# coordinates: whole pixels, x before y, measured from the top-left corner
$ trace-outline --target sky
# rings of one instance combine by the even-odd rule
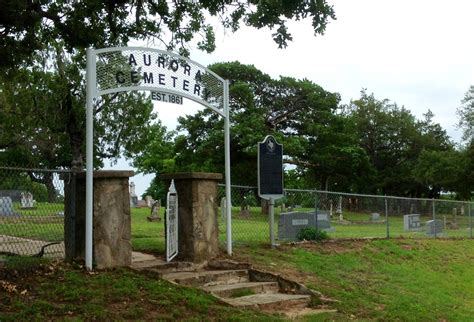
[[[288,26],[293,40],[286,49],[279,49],[272,39],[270,29],[257,30],[245,27],[234,33],[224,30],[216,25],[216,50],[211,54],[192,49],[190,58],[205,66],[216,62],[235,61],[252,65],[273,77],[288,76],[300,79],[306,78],[321,86],[326,90],[340,93],[343,105],[360,97],[360,91],[364,88],[378,99],[388,99],[408,109],[419,119],[429,109],[435,114],[434,121],[440,123],[454,141],[459,143],[462,133],[455,127],[458,120],[456,111],[469,87],[474,84],[474,22],[472,16],[474,9],[474,1],[466,0],[443,1],[439,0],[361,0],[357,1],[343,0],[329,1],[334,7],[337,18],[329,23],[324,35],[314,36],[310,21],[291,22]],[[178,116],[193,114],[202,107],[186,99],[182,106],[155,102],[155,111],[164,125],[171,129],[176,128]],[[135,182],[138,196],[144,192],[154,175],[137,175],[130,180]],[[120,160],[114,169],[131,169],[125,160]]]

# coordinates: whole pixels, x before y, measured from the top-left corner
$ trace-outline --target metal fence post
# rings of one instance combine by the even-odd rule
[[[437,238],[437,229],[436,216],[435,205],[435,201],[433,197],[432,202],[432,212],[434,228],[434,238]]]
[[[316,230],[319,230],[318,221],[318,201],[317,192],[315,191],[314,199],[315,205],[314,204],[315,210],[315,224]]]
[[[386,227],[386,234],[388,240],[390,237],[389,226],[388,209],[388,202],[387,198],[384,199],[385,203],[385,211]]]
[[[473,236],[473,224],[471,210],[471,203],[469,203],[468,211],[469,213],[470,230],[470,237],[472,240]]]
[[[76,173],[74,170],[72,173],[72,177],[70,189],[70,198],[68,208],[69,206],[70,216],[69,221],[70,227],[70,232],[69,230],[70,235],[69,240],[70,253],[74,255],[75,257],[76,247],[76,192]]]

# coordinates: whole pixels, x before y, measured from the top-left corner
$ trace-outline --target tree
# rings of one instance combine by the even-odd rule
[[[469,90],[466,93],[464,97],[461,102],[463,104],[457,109],[457,113],[459,118],[458,126],[463,130],[463,140],[470,142],[474,137],[474,86],[470,86]]]
[[[312,126],[326,122],[327,118],[337,107],[339,96],[328,92],[308,80],[297,80],[285,77],[274,79],[258,70],[253,66],[233,62],[215,64],[208,67],[221,76],[230,80],[230,94],[231,146],[232,183],[255,186],[257,182],[257,143],[263,140],[266,135],[274,135],[278,141],[284,144],[285,158],[284,162],[305,169],[315,162],[308,162],[304,153],[304,142],[310,140],[313,134],[307,131]],[[165,162],[174,165],[172,171],[199,171],[224,172],[224,145],[223,120],[210,110],[206,109],[191,116],[179,118],[178,134],[174,140],[173,163],[169,160]],[[163,169],[164,156],[150,147],[141,159],[135,158],[135,165],[144,164],[153,165],[146,171],[160,173]],[[163,142],[158,139],[154,145],[163,146]]]
[[[462,156],[461,161],[458,164],[459,170],[460,168],[458,179],[457,187],[456,191],[458,192],[460,199],[465,200],[470,200],[472,196],[472,193],[474,185],[474,140],[471,140],[464,150],[460,152]]]
[[[0,140],[0,148],[5,149],[5,154],[22,155],[14,161],[18,165],[32,166],[49,168],[77,166],[82,168],[85,137],[85,93],[81,69],[74,61],[68,61],[59,51],[48,58],[55,63],[53,68],[38,63],[31,67],[26,67],[8,71],[0,80],[2,115],[0,122],[1,135]],[[141,93],[128,93],[119,95],[111,95],[98,100],[95,111],[95,122],[96,140],[95,145],[96,165],[100,165],[103,158],[116,158],[123,153],[127,155],[138,152],[150,134],[149,127],[155,117],[152,113],[152,103]]]
[[[37,65],[11,70],[0,77],[0,164],[20,166],[27,168],[67,168],[72,167],[82,169],[84,162],[85,128],[85,95],[80,66],[66,59],[60,51],[47,58],[54,63],[54,68],[40,63],[41,56],[37,58]],[[156,135],[152,128],[155,116],[152,112],[152,103],[141,93],[128,93],[119,95],[111,95],[98,100],[95,111],[95,167],[101,166],[103,158],[117,158],[121,155],[129,156],[140,151],[151,135]],[[53,183],[54,175],[50,172],[30,172],[27,173],[31,181],[45,185],[48,192],[48,202],[56,201],[57,192]]]
[[[360,146],[366,151],[375,174],[365,180],[370,193],[401,195],[406,196],[419,197],[430,193],[430,188],[420,180],[413,177],[412,169],[417,166],[418,159],[422,151],[451,151],[453,147],[446,132],[437,124],[432,121],[433,115],[431,111],[426,112],[424,120],[418,121],[405,107],[398,107],[396,103],[392,103],[388,100],[377,100],[373,94],[369,95],[363,89],[360,99],[351,102],[349,113],[355,126]]]
[[[258,70],[253,66],[233,62],[215,64],[208,67],[221,76],[230,80],[230,96],[231,146],[232,183],[255,186],[257,182],[257,143],[263,140],[266,135],[273,135],[284,145],[286,165],[292,164],[305,169],[314,162],[308,162],[303,150],[304,142],[311,139],[307,129],[315,124],[322,124],[327,117],[323,120],[319,117],[330,113],[337,107],[339,95],[327,92],[308,80],[297,80],[285,77],[275,80]],[[178,134],[175,140],[174,171],[191,171],[224,172],[224,145],[223,120],[213,112],[206,109],[194,115],[179,119]],[[160,158],[160,154],[146,153],[149,158]],[[245,200],[246,192],[242,190],[240,200]],[[154,169],[157,173],[161,170],[159,166]]]
[[[30,153],[29,158],[54,160],[55,166],[62,166],[70,162],[76,168],[84,167],[84,88],[85,48],[90,47],[96,48],[126,45],[131,40],[158,41],[169,50],[177,50],[184,55],[189,55],[189,49],[195,38],[199,38],[197,45],[199,49],[211,52],[215,47],[213,26],[206,18],[216,17],[225,29],[237,31],[242,23],[255,28],[268,27],[275,30],[273,38],[280,47],[285,47],[292,38],[285,25],[289,19],[312,18],[315,34],[322,34],[329,20],[335,18],[333,8],[324,1],[198,1],[109,1],[89,0],[77,1],[55,0],[33,1],[1,1],[0,24],[0,68],[3,72],[2,83],[3,120],[9,119],[11,123],[2,122],[1,129],[9,132],[0,133],[0,149],[7,148],[11,157],[13,149],[21,150],[22,155]],[[151,104],[142,93],[108,95],[100,99],[96,111],[96,161],[106,157],[115,158],[122,154],[129,156],[138,152],[148,138],[147,127],[152,121]],[[9,138],[17,129],[10,124],[18,124],[19,119],[26,128],[13,139]],[[49,148],[34,157],[31,148],[40,151],[40,142]],[[45,108],[38,115],[34,115],[38,99]],[[18,109],[18,96],[25,97],[20,99],[25,106]],[[15,90],[18,85],[22,94]],[[31,139],[34,134],[34,144]]]
[[[433,151],[423,150],[420,154],[417,162],[412,171],[414,177],[416,181],[429,189],[429,192],[426,197],[431,198],[439,198],[442,191],[446,191],[461,192],[461,195],[465,195],[463,187],[460,186],[461,176],[466,160],[461,152],[452,150],[448,151]]]
[[[125,45],[132,39],[157,41],[170,50],[178,49],[181,54],[189,55],[189,44],[197,36],[197,48],[211,53],[215,47],[215,39],[213,23],[208,21],[209,17],[215,17],[224,28],[235,32],[243,24],[258,29],[267,27],[274,31],[272,37],[281,49],[293,38],[287,27],[287,20],[310,18],[315,34],[322,34],[330,20],[335,18],[333,7],[327,4],[326,0],[266,1],[249,0],[245,1],[206,0],[202,1],[166,1],[162,0],[116,1],[84,0],[80,1],[54,0],[31,1],[27,0],[2,0],[0,16],[0,66],[8,67],[20,65],[25,60],[31,59],[36,51],[42,50],[52,43],[62,41],[69,52],[90,47],[98,48],[119,45]]]

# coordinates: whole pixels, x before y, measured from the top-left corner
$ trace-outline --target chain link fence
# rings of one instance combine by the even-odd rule
[[[64,258],[64,234],[65,226],[74,227],[65,223],[65,218],[73,218],[73,216],[65,216],[65,212],[69,211],[73,214],[75,210],[67,208],[66,200],[71,200],[74,176],[73,172],[66,170],[31,169],[11,167],[0,167],[0,256],[28,256]]]
[[[312,224],[305,219],[308,214],[316,214],[317,218],[313,224],[315,228],[326,230],[330,238],[394,238],[398,237],[411,238],[472,238],[473,234],[472,202],[440,199],[406,198],[399,197],[353,194],[313,190],[285,189],[283,198],[275,201],[274,220],[274,233],[279,243],[293,239],[285,235],[285,230],[298,229]],[[234,245],[248,245],[254,243],[269,243],[270,239],[268,203],[258,197],[258,187],[242,186],[232,186],[232,231]],[[219,185],[220,207],[220,241],[225,243],[225,231],[224,204],[221,199],[225,197],[225,185]]]

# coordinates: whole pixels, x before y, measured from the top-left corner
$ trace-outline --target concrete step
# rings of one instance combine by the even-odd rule
[[[233,306],[244,307],[253,307],[258,308],[263,310],[283,312],[287,310],[301,309],[307,307],[310,302],[311,298],[309,295],[299,295],[279,293],[271,294],[259,294],[244,296],[236,298],[227,298],[222,300]]]
[[[249,281],[249,277],[248,270],[216,270],[214,271],[181,272],[163,274],[161,278],[183,285],[197,287],[202,287],[215,285],[232,284],[240,283]]]
[[[223,298],[234,298],[240,296],[237,294],[247,294],[276,293],[279,291],[279,286],[277,282],[244,282],[246,283],[229,284],[225,285],[221,285],[207,286],[203,288],[206,291]]]
[[[130,268],[137,270],[147,270],[152,271],[156,273],[166,274],[166,273],[186,271],[194,271],[198,268],[191,262],[167,262],[160,259],[153,259],[155,260],[150,260],[139,262],[133,262]]]

